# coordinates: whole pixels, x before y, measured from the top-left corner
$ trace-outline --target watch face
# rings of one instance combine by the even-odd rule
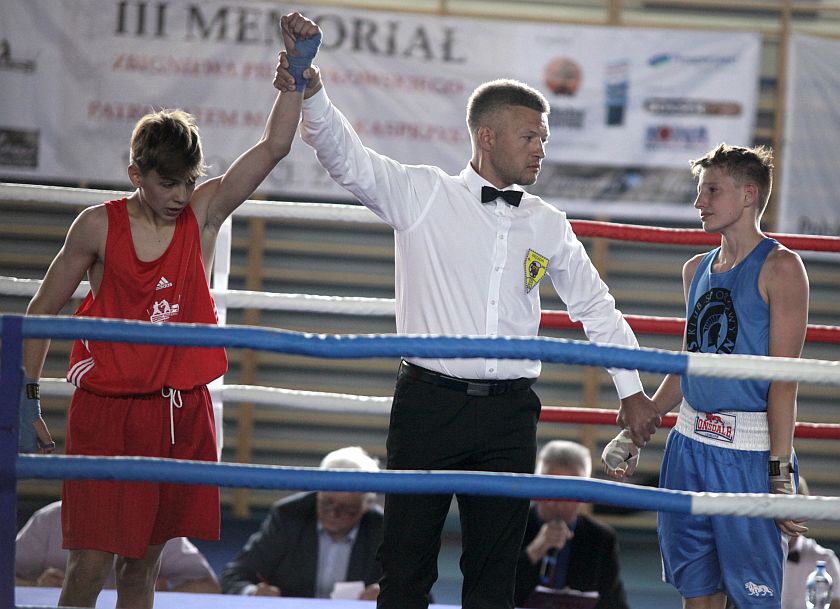
[[[781,476],[781,471],[780,462],[774,460],[772,461],[768,461],[768,476]]]

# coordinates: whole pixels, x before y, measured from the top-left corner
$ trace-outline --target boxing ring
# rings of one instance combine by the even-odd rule
[[[637,369],[653,372],[761,379],[776,378],[840,386],[840,362],[678,353],[652,349],[632,349],[560,339],[413,337],[386,335],[319,335],[255,328],[169,324],[162,326],[147,323],[110,320],[3,315],[0,319],[3,349],[0,358],[0,432],[5,436],[0,444],[0,508],[2,515],[1,548],[15,543],[16,478],[69,479],[113,479],[178,482],[250,488],[312,490],[369,491],[392,493],[453,493],[570,499],[646,509],[687,513],[840,520],[840,498],[696,493],[656,489],[589,479],[495,473],[421,472],[363,472],[184,461],[129,457],[97,458],[93,457],[16,455],[16,406],[19,393],[21,344],[22,338],[78,338],[152,344],[245,347],[328,358],[395,357],[404,356],[488,357],[526,359]],[[0,587],[0,598],[14,606],[13,552],[2,552],[0,573],[8,574]]]
[[[63,456],[17,455],[17,398],[19,394],[21,342],[24,338],[88,339],[159,344],[246,348],[318,358],[480,357],[532,359],[558,363],[730,378],[794,381],[840,387],[840,361],[686,353],[647,348],[632,349],[557,338],[513,338],[316,334],[246,326],[158,325],[128,321],[1,315],[2,348],[0,362],[0,606],[15,606],[14,553],[6,550],[15,544],[16,479],[118,479],[208,484],[237,488],[363,491],[395,493],[461,493],[568,499],[648,510],[690,513],[840,520],[840,498],[697,493],[663,490],[610,481],[547,476],[456,472],[364,472],[225,463],[216,464],[131,457],[102,458]],[[356,316],[393,311],[392,299],[320,297],[228,291],[226,278],[214,282],[216,300],[224,307],[239,306],[339,311]],[[317,399],[334,411],[387,412],[391,399],[222,385],[213,389],[217,397],[270,403],[289,402],[302,409]],[[577,235],[673,243],[716,244],[715,236],[688,229],[656,229],[592,222],[571,222]],[[242,213],[283,214],[287,217],[320,217],[331,220],[346,214],[350,221],[371,221],[362,207],[311,204],[280,204],[269,212],[264,204],[248,203]],[[601,424],[615,424],[615,410],[545,407],[541,421]],[[638,333],[682,334],[684,320],[639,316],[625,316]],[[798,236],[777,236],[781,242],[795,248],[840,252],[840,239]],[[840,439],[840,425],[797,422],[795,436],[818,439]],[[807,341],[840,343],[840,328],[809,325]],[[4,278],[0,283],[0,292],[34,293],[38,283]],[[563,328],[574,327],[565,313],[546,311],[542,317],[542,327]],[[21,589],[28,602],[55,602],[37,595],[37,589]],[[332,601],[329,607],[359,607],[371,605],[352,601]],[[14,187],[37,199],[46,195],[37,187]],[[84,193],[87,202],[107,200],[107,192]],[[230,248],[229,233],[220,242],[221,253]],[[675,415],[665,416],[663,426],[674,426]],[[45,381],[45,389],[58,387],[59,381]],[[224,597],[223,605],[235,607],[233,597]],[[187,597],[178,594],[178,604],[183,607]]]

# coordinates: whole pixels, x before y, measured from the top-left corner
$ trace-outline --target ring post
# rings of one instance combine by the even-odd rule
[[[0,352],[0,548],[12,548],[12,552],[0,551],[0,607],[15,607],[14,565],[15,561],[15,542],[17,521],[16,472],[16,461],[18,446],[18,400],[20,395],[22,348],[22,316],[0,316],[0,335],[2,339],[2,348]]]

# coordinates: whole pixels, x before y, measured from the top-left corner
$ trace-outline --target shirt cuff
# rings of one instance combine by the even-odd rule
[[[302,103],[303,111],[311,117],[315,117],[315,118],[324,116],[330,104],[330,101],[325,89],[322,87],[319,91],[312,96],[306,99],[304,99]]]
[[[254,584],[248,584],[239,590],[239,595],[253,595],[259,587]]]
[[[623,399],[639,392],[643,391],[643,386],[640,379],[638,371],[634,370],[616,370],[611,372],[614,384],[617,390],[619,399]]]

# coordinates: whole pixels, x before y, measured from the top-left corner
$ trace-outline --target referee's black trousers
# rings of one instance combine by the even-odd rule
[[[387,442],[387,468],[398,470],[466,470],[496,472],[533,473],[536,453],[536,427],[541,407],[539,398],[529,386],[498,395],[482,397],[467,395],[466,391],[435,385],[400,374],[396,384]],[[512,609],[514,605],[515,570],[527,519],[529,501],[524,499],[456,494],[460,515],[462,539],[461,569],[463,576],[462,609]],[[426,609],[430,602],[430,591],[438,576],[437,563],[443,525],[451,503],[451,495],[387,494],[385,500],[384,538],[379,556],[384,568],[377,605],[378,609]]]

